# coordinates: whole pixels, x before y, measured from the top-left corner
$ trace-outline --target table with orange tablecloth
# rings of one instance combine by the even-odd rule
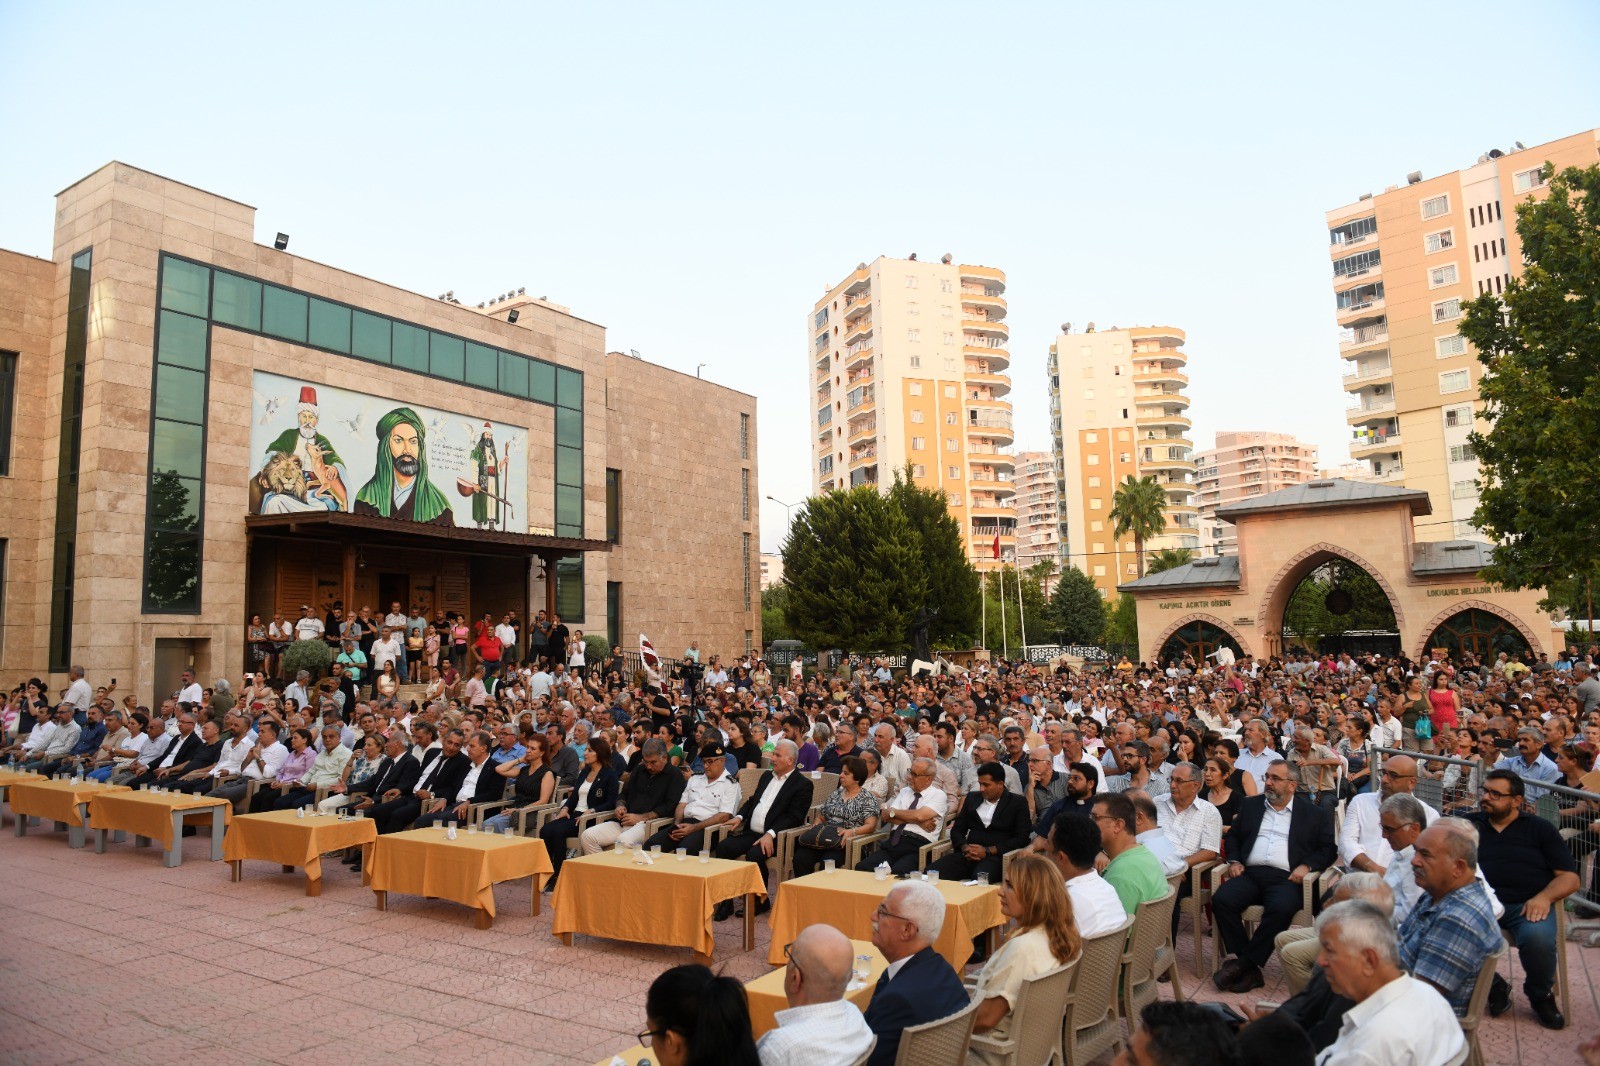
[[[176,867],[182,862],[182,830],[185,823],[196,815],[202,816],[211,826],[211,861],[222,861],[225,828],[232,818],[232,806],[229,800],[179,792],[142,790],[100,794],[94,797],[90,805],[90,826],[95,832],[95,852],[104,854],[109,833],[132,833],[137,847],[146,846],[152,840],[159,840],[165,850],[164,860],[166,867]]]
[[[637,865],[631,852],[610,851],[567,860],[555,887],[553,932],[570,945],[574,933],[641,943],[693,948],[697,961],[708,962],[713,952],[712,913],[718,903],[745,895],[744,949],[754,947],[754,895],[766,895],[761,866],[740,860],[688,858],[680,862],[674,854],[655,855],[653,865]]]
[[[17,781],[9,787],[9,798],[14,817],[14,831],[17,836],[25,835],[29,818],[37,817],[67,828],[69,847],[82,848],[86,842],[85,833],[87,806],[94,797],[104,793],[130,791],[126,786],[104,784],[92,781],[50,780],[39,779],[35,781]]]
[[[652,1066],[658,1066],[658,1060],[651,1049],[645,1048],[641,1045],[636,1045],[613,1056],[609,1056],[597,1062],[594,1066],[612,1066],[619,1058],[628,1066],[638,1066],[643,1063]]]
[[[784,985],[786,967],[780,967],[750,981],[745,985],[753,1034],[758,1039],[767,1032],[777,1027],[776,1014],[788,1008]],[[878,949],[869,941],[856,940],[852,942],[855,955],[854,969],[866,971],[865,979],[857,981],[853,976],[845,997],[864,1012],[870,1003],[878,980],[887,968],[887,962]],[[786,940],[779,944],[780,952],[790,941]]]
[[[0,804],[5,804],[9,789],[15,783],[44,780],[42,775],[29,771],[12,770],[0,768]]]
[[[365,867],[380,910],[387,909],[387,894],[392,892],[444,899],[475,908],[478,928],[489,928],[495,916],[494,884],[531,878],[531,915],[539,914],[542,885],[554,870],[542,839],[458,830],[455,840],[449,839],[446,827],[437,826],[380,836]]]
[[[321,856],[326,853],[371,844],[377,837],[376,823],[366,817],[342,820],[333,815],[314,814],[301,818],[294,809],[236,816],[232,820],[224,840],[224,858],[231,864],[231,881],[241,881],[243,860],[260,860],[281,864],[285,873],[302,866],[306,875],[306,896],[320,896],[322,884]]]
[[[782,951],[806,926],[818,923],[832,925],[853,939],[870,939],[873,913],[892,889],[901,882],[893,878],[879,882],[873,873],[841,869],[831,872],[821,871],[783,883],[770,916],[772,938],[769,960],[774,966],[784,963]],[[959,971],[971,955],[973,937],[1005,922],[1000,910],[998,888],[990,885],[969,886],[957,881],[941,880],[934,884],[946,900],[946,916],[943,928],[934,948]]]

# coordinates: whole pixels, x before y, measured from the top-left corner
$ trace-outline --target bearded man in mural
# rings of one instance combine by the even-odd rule
[[[402,407],[391,411],[380,420],[376,428],[378,443],[373,477],[358,492],[352,510],[356,515],[371,515],[453,527],[454,517],[447,499],[429,480],[427,467],[426,432],[422,419],[410,408]]]

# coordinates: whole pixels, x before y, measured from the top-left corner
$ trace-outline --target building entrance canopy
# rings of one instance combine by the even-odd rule
[[[1475,541],[1422,542],[1417,539],[1417,519],[1432,513],[1427,492],[1334,479],[1310,482],[1217,509],[1218,518],[1236,525],[1238,555],[1205,558],[1119,586],[1137,601],[1141,659],[1154,664],[1184,653],[1214,656],[1222,646],[1243,657],[1264,658],[1285,654],[1284,616],[1292,593],[1310,573],[1337,559],[1356,566],[1375,581],[1393,609],[1400,653],[1423,659],[1435,648],[1493,656],[1501,651],[1553,652],[1562,642],[1548,614],[1538,608],[1539,591],[1509,592],[1478,577],[1490,560],[1490,545]]]

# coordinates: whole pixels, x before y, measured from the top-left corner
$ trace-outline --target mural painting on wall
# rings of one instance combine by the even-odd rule
[[[331,511],[466,528],[516,531],[519,517],[526,524],[525,429],[469,415],[380,398],[260,371],[254,374],[252,452],[256,466],[249,488],[249,508],[252,515]]]

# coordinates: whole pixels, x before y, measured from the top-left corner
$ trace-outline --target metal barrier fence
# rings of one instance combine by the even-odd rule
[[[1567,925],[1570,939],[1587,939],[1591,946],[1600,945],[1600,834],[1594,830],[1600,823],[1600,794],[1551,782],[1539,781],[1520,773],[1526,792],[1525,813],[1548,821],[1560,831],[1579,864],[1580,890],[1566,899],[1573,918]],[[1375,747],[1372,780],[1379,780],[1385,759],[1402,754],[1417,761],[1419,769],[1414,796],[1446,816],[1477,812],[1484,775],[1495,765],[1414,751]],[[1515,764],[1504,767],[1516,772]]]

